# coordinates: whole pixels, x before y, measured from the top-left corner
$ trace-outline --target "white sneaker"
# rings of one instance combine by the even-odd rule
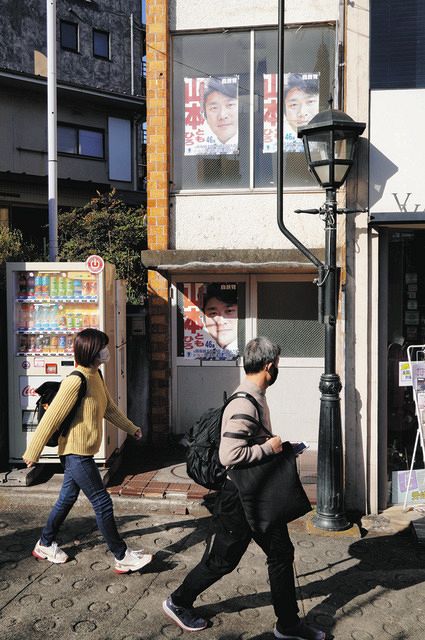
[[[52,542],[51,546],[44,546],[40,544],[40,540],[38,540],[32,552],[33,556],[40,559],[44,559],[56,564],[66,563],[69,558],[69,556],[58,546],[56,542]]]
[[[115,562],[114,571],[119,574],[126,573],[139,570],[148,564],[152,561],[153,555],[151,554],[146,554],[141,550],[134,550],[127,548],[125,555],[123,559],[119,560],[115,557]]]

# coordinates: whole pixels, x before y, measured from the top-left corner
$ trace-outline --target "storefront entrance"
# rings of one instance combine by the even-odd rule
[[[380,299],[381,326],[382,330],[380,345],[381,396],[380,417],[380,451],[381,465],[386,466],[387,504],[403,503],[406,481],[406,473],[410,468],[418,426],[412,388],[406,375],[407,349],[410,345],[425,345],[425,261],[424,257],[425,237],[425,229],[404,227],[399,229],[395,228],[380,231],[381,260]],[[415,469],[424,469],[424,464],[420,445],[415,456]],[[420,474],[416,474],[414,482],[418,482]],[[385,498],[383,486],[380,497]],[[381,481],[384,482],[384,474],[381,472]]]

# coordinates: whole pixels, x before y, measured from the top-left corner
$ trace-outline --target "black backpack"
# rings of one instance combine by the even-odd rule
[[[75,416],[83,398],[85,397],[87,389],[87,384],[86,377],[80,372],[76,370],[68,374],[78,376],[81,380],[76,402],[57,430],[52,434],[46,444],[50,447],[58,446],[59,436],[66,436],[72,421]],[[55,381],[46,381],[35,390],[40,397],[37,401],[35,410],[37,414],[38,422],[39,422],[56,395],[59,389],[61,382]]]
[[[192,427],[186,435],[187,444],[186,457],[187,475],[197,483],[209,489],[219,489],[224,483],[226,476],[226,469],[221,463],[218,456],[221,434],[221,425],[223,413],[227,405],[235,398],[246,398],[256,407],[259,417],[259,421],[245,414],[238,414],[234,417],[246,419],[255,424],[257,428],[261,425],[261,417],[260,406],[253,396],[248,393],[241,391],[230,396],[221,407],[207,410]],[[253,436],[241,436],[241,434],[226,433],[226,436],[238,438],[249,438]]]

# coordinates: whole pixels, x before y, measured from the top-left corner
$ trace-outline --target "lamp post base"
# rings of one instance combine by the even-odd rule
[[[343,531],[348,529],[352,527],[352,524],[348,520],[344,513],[336,516],[332,515],[316,514],[312,519],[312,524],[316,527],[323,530],[332,531]]]
[[[335,373],[325,373],[321,377],[319,386],[321,393],[317,477],[317,512],[312,521],[315,527],[330,531],[340,531],[350,528],[351,524],[346,516],[344,506],[342,436],[339,393],[341,389],[340,377]]]

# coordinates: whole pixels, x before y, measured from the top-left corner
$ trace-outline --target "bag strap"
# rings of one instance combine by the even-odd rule
[[[68,375],[74,375],[80,378],[81,382],[78,392],[77,398],[76,402],[74,406],[78,407],[81,402],[81,401],[86,394],[87,390],[87,380],[84,374],[78,370],[74,370]]]

